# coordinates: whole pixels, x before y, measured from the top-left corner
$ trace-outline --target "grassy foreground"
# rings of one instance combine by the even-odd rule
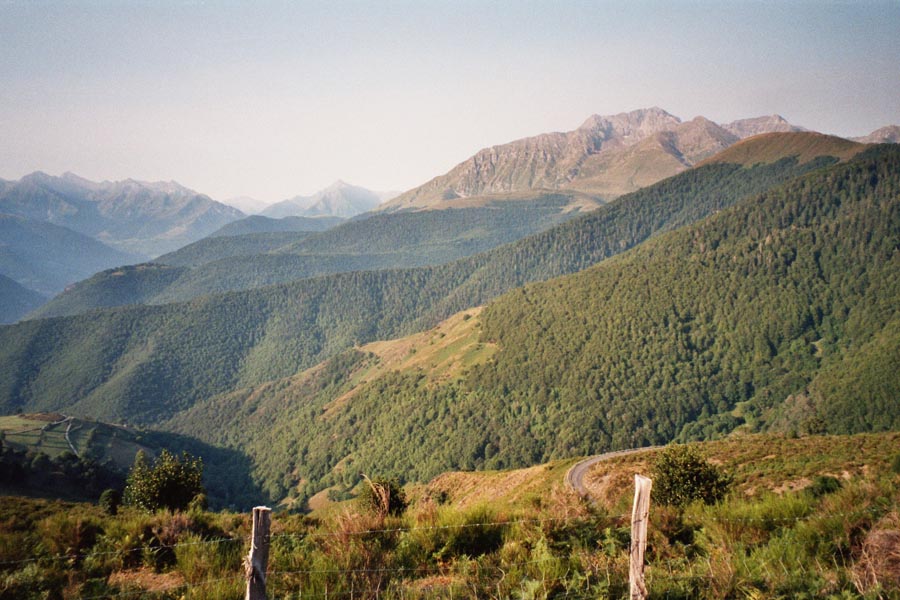
[[[586,502],[561,487],[568,463],[557,463],[514,472],[445,474],[425,486],[407,489],[412,501],[402,517],[385,517],[363,511],[355,502],[334,505],[312,516],[274,514],[268,580],[269,598],[619,598],[628,595],[629,516],[622,506],[631,495],[630,484],[614,483],[649,465],[647,454],[600,463],[589,476],[594,485],[604,481],[606,496],[598,503]],[[726,500],[716,506],[690,505],[684,511],[652,505],[646,576],[652,598],[900,598],[900,476],[896,472],[900,433],[799,438],[751,436],[700,445],[705,455],[733,474],[736,482]],[[128,508],[111,517],[95,505],[0,497],[0,598],[237,598],[244,592],[242,558],[248,551],[249,515],[222,512],[140,513]],[[829,476],[839,484],[820,485]]]

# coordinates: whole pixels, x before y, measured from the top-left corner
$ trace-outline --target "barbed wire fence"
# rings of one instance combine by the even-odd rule
[[[471,523],[429,524],[407,526],[267,534],[262,538],[267,545],[287,540],[296,541],[335,538],[379,536],[425,532],[522,526],[542,527],[596,525],[600,523],[625,523],[631,515],[623,514],[598,514],[590,517],[570,516],[489,520]],[[263,569],[267,582],[278,583],[280,589],[293,584],[299,586],[294,592],[298,598],[376,598],[387,593],[384,586],[353,588],[349,591],[340,589],[324,590],[304,589],[296,580],[303,577],[328,576],[353,581],[353,576],[380,574],[388,581],[452,573],[453,567],[447,563],[432,566],[359,568],[331,568]],[[233,544],[245,548],[251,545],[245,537],[220,537],[210,539],[164,544],[158,543],[107,551],[59,554],[50,556],[33,556],[16,560],[0,561],[0,567],[20,568],[30,563],[66,562],[73,566],[93,558],[107,558],[191,547],[202,547]],[[862,513],[883,514],[885,509],[877,507],[861,507],[859,511],[821,515],[730,517],[711,515],[696,516],[698,520],[725,523],[758,523],[773,527],[817,519],[858,517]],[[648,588],[653,589],[654,583],[681,582],[700,584],[712,578],[707,572],[695,573],[693,563],[682,563],[669,559],[665,561],[655,560],[647,566],[646,579]],[[178,582],[156,588],[153,593],[167,593],[200,591],[211,586],[226,584],[237,586],[239,582],[247,582],[252,573],[235,566],[235,574],[222,577],[215,577],[195,582]],[[799,571],[802,575],[812,573],[802,564],[786,564],[784,558],[758,559],[754,565],[748,564],[748,556],[738,554],[734,557],[738,562],[731,567],[744,573],[761,571],[773,579],[777,572]],[[533,560],[503,563],[502,567],[491,567],[502,580],[504,570],[527,568],[564,559],[560,556],[549,556]],[[98,600],[102,598],[138,598],[151,592],[139,589],[81,597],[85,600]],[[596,597],[592,591],[567,590],[547,597],[583,598]],[[691,568],[689,575],[682,572],[686,564]]]
[[[429,525],[341,531],[313,531],[305,533],[280,533],[270,535],[271,540],[290,538],[298,540],[344,536],[365,536],[369,535],[413,532],[521,525],[540,525],[553,523],[570,524],[592,524],[599,518],[611,521],[623,521],[630,517],[631,513],[618,513],[613,515],[606,514],[591,518],[575,517],[553,517],[487,521],[483,522],[442,525]],[[201,546],[221,544],[244,544],[248,541],[240,538],[212,538],[205,540],[165,544],[144,545],[126,549],[83,553],[69,553],[46,556],[34,556],[21,559],[0,561],[0,566],[23,564],[42,561],[71,561],[76,562],[96,557],[123,555],[161,549],[173,549],[189,546]],[[730,517],[704,516],[702,520],[723,523],[757,523],[786,524],[821,519],[823,515],[805,515],[789,517]],[[868,507],[852,513],[828,513],[828,518],[846,518],[859,516],[859,512],[883,513],[883,509]]]

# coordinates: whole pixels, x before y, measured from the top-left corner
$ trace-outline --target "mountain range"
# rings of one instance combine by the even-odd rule
[[[91,237],[123,252],[149,257],[173,250],[207,235],[229,222],[244,216],[241,212],[173,182],[148,183],[131,180],[95,183],[70,173],[55,177],[37,171],[14,182],[5,182],[0,192],[0,213],[15,215],[34,221],[49,222]]]
[[[899,428],[900,318],[897,311],[900,235],[900,146],[863,143],[803,130],[774,115],[719,125],[701,117],[686,123],[658,108],[593,118],[571,133],[547,134],[484,150],[446,174],[366,214],[321,231],[307,230],[317,221],[255,217],[221,224],[199,240],[143,264],[108,268],[78,283],[18,324],[0,327],[0,412],[54,411],[163,428],[241,456],[269,499],[302,502],[322,489],[346,490],[364,471],[420,481],[446,469],[505,468],[612,448],[721,436],[740,430],[868,431]],[[79,224],[87,212],[67,187],[86,187],[82,180],[70,176],[31,184],[45,191],[44,214]],[[15,282],[0,279],[0,291],[28,303]],[[8,218],[10,228],[33,220],[20,215]],[[19,183],[1,182],[0,199]],[[893,130],[884,127],[872,139],[889,139]],[[154,193],[180,193],[162,183]]]
[[[678,173],[743,138],[765,132],[803,131],[778,116],[746,119],[720,126],[702,117],[685,122],[658,107],[607,116],[593,115],[575,130],[563,133],[548,133],[484,149],[443,175],[405,193],[384,205],[384,210],[421,209],[457,199],[538,188],[575,190],[598,195],[608,200]]]
[[[547,133],[484,149],[444,174],[383,204],[381,210],[417,210],[458,205],[462,199],[489,197],[526,189],[574,190],[594,195],[607,201],[681,172],[743,139],[765,133],[803,132],[807,129],[790,123],[779,115],[743,119],[719,125],[701,116],[686,122],[657,107],[607,116],[593,115],[575,130],[563,133]],[[854,140],[864,143],[896,142],[900,137],[900,127],[889,126]]]
[[[118,265],[133,264],[192,242],[243,216],[240,212],[172,182],[145,183],[132,180],[96,183],[68,173],[57,178],[37,171],[16,181],[0,181],[0,273],[38,296],[52,297],[71,285],[99,271]],[[6,307],[3,318],[7,322],[21,318],[34,303],[14,303],[5,286],[0,293],[0,299]],[[15,304],[19,311],[9,310]]]
[[[701,219],[745,197],[837,160],[826,158],[801,164],[792,157],[748,167],[713,163],[635,193],[554,228],[506,246],[445,265],[408,270],[372,271],[338,274],[239,292],[207,296],[188,303],[148,307],[126,307],[59,319],[29,321],[0,329],[0,400],[7,409],[60,409],[60,405],[89,414],[153,423],[171,411],[233,387],[287,376],[355,343],[403,334],[427,327],[457,311],[480,304],[528,282],[577,271],[638,244],[654,234]],[[130,280],[128,271],[106,275],[123,285]],[[362,241],[351,233],[347,242]]]
[[[577,216],[580,212],[572,210],[573,194],[545,194],[523,193],[518,199],[472,208],[370,215],[366,218],[359,217],[328,230],[319,232],[278,231],[229,236],[210,237],[158,258],[155,263],[105,271],[72,286],[28,317],[33,318],[78,314],[96,308],[138,303],[157,304],[189,300],[208,294],[242,290],[342,272],[415,267],[445,263],[507,243]],[[233,224],[238,224],[267,217],[253,216]],[[291,218],[269,220],[265,227]]]

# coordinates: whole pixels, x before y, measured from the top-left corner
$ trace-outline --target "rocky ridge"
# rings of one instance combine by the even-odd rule
[[[485,202],[502,200],[501,195],[528,190],[563,190],[588,194],[607,201],[686,170],[741,140],[762,134],[804,132],[809,130],[793,124],[780,115],[761,116],[720,124],[700,116],[686,122],[656,106],[610,116],[593,115],[574,131],[547,133],[483,149],[448,172],[383,204],[380,208],[388,211],[434,209],[463,198],[477,198]],[[890,126],[853,140],[868,143],[900,140],[900,127]]]

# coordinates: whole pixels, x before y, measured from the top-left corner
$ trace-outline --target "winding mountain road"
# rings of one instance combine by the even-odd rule
[[[584,477],[592,466],[599,462],[617,457],[644,452],[661,448],[661,446],[646,447],[608,452],[603,454],[593,456],[580,461],[572,466],[567,472],[565,476],[565,484],[583,497],[587,497],[590,494],[584,484]]]

